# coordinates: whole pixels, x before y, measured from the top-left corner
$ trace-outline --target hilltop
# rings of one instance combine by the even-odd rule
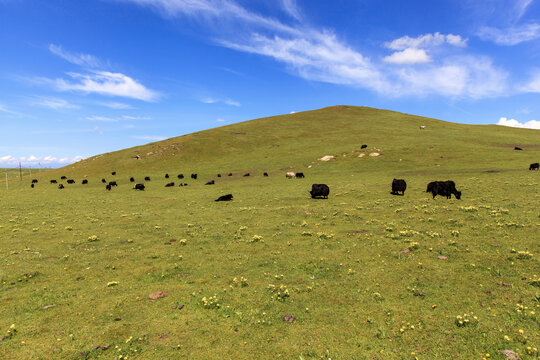
[[[182,171],[216,172],[269,170],[273,171],[291,168],[304,169],[311,165],[318,164],[317,159],[326,155],[336,156],[344,167],[351,167],[364,171],[376,171],[391,165],[394,170],[429,169],[440,166],[440,170],[451,170],[475,168],[488,169],[520,168],[517,163],[512,163],[517,154],[511,151],[516,144],[526,150],[539,148],[537,131],[489,125],[465,125],[391,111],[365,107],[345,106],[333,106],[316,110],[257,119],[207,130],[118,151],[94,156],[61,169],[76,175],[98,176],[113,170],[124,173],[145,171],[151,173]],[[375,163],[365,159],[356,161],[362,144],[368,144],[367,152],[376,151],[382,154]],[[535,159],[526,151],[520,155],[524,164]]]

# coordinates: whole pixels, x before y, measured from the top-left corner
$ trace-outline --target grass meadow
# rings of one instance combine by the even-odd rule
[[[539,154],[537,131],[467,126],[414,117],[397,124],[405,115],[346,106],[243,123],[89,159],[66,168],[41,172],[37,186],[31,190],[29,177],[7,190],[0,182],[0,359],[506,359],[501,350],[512,350],[522,359],[537,359],[540,343],[539,172],[526,170]],[[432,198],[425,190],[429,181],[453,179],[463,199]],[[312,183],[327,183],[330,188],[329,200],[312,200],[308,193]],[[199,180],[183,179],[189,186],[164,188],[179,173],[198,172]],[[391,196],[389,187],[394,177],[406,179],[408,186],[404,196]],[[65,174],[78,182],[61,190],[47,181]],[[128,177],[152,177],[144,192],[133,190]],[[285,171],[304,171],[306,179],[285,179]],[[224,139],[226,133],[246,133],[240,143]],[[117,180],[120,185],[109,192],[99,180]],[[218,196],[233,193],[232,202],[213,202]],[[305,126],[321,130],[319,134],[298,133]],[[351,121],[363,116],[383,119],[358,123]],[[337,157],[327,163],[316,160],[325,154]],[[270,123],[276,128],[270,139],[264,136]],[[511,150],[514,143],[525,147],[523,152]],[[383,155],[358,157],[376,151]],[[143,159],[134,160],[132,154],[143,154]],[[370,147],[359,150],[364,140]],[[216,185],[203,185],[212,178]],[[84,176],[90,184],[79,184]]]

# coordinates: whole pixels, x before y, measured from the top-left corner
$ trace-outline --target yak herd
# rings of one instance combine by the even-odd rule
[[[444,196],[449,200],[453,194],[456,199],[461,199],[461,191],[458,191],[454,181],[449,180],[445,181],[436,181],[430,182],[427,186],[426,192],[431,193],[434,199],[437,195]],[[330,191],[328,185],[324,184],[313,184],[311,191],[308,191],[313,199],[327,199]],[[391,194],[404,196],[407,185],[405,179],[396,179],[394,178],[391,185]],[[296,178],[306,178],[303,172],[287,172],[285,175],[287,179]],[[110,191],[114,187],[118,186],[117,181],[108,181],[102,177],[101,182],[106,184],[106,190]],[[231,201],[233,197],[232,193],[220,197],[214,201]],[[133,187],[134,190],[145,191],[145,184],[137,183]],[[539,163],[531,163],[528,170],[539,170],[540,166]],[[69,179],[65,176],[61,176],[61,180],[65,180],[69,184],[75,184],[75,180]],[[38,182],[36,178],[31,181],[31,186],[33,189]],[[169,182],[164,187],[175,187],[175,182]],[[190,178],[196,180],[198,176],[196,173],[192,173]],[[214,185],[216,181],[210,180],[204,185]],[[178,174],[177,179],[184,179],[184,174]],[[50,184],[57,184],[57,179],[51,179]],[[89,183],[87,179],[83,179],[81,183],[84,185]],[[64,189],[65,187],[61,182],[57,189]],[[151,177],[147,176],[143,179],[146,181],[151,181]],[[134,177],[130,177],[129,182],[134,183],[135,181]],[[181,182],[178,186],[186,186],[189,184]],[[243,177],[249,177],[251,173],[245,173]],[[111,175],[115,176],[117,171],[112,171]],[[264,171],[263,176],[268,177],[268,173]],[[165,178],[169,179],[169,174],[165,174]],[[228,173],[228,176],[232,176],[232,173]],[[221,174],[217,174],[217,177],[221,177]]]

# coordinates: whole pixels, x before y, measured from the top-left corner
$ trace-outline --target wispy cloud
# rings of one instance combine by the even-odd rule
[[[34,105],[48,108],[56,110],[63,109],[76,109],[80,108],[78,105],[72,104],[67,101],[63,99],[48,97],[39,97],[37,100],[32,102],[32,105]]]
[[[214,39],[219,45],[239,51],[269,57],[285,65],[288,71],[307,80],[352,86],[371,90],[380,94],[392,96],[416,96],[437,95],[454,98],[461,97],[481,98],[503,95],[508,89],[506,72],[494,65],[491,59],[485,56],[449,55],[443,51],[445,47],[466,48],[468,39],[456,34],[429,33],[414,37],[406,36],[384,43],[385,47],[396,52],[388,56],[372,58],[357,50],[340,38],[330,29],[318,29],[305,24],[295,16],[295,25],[290,25],[274,18],[266,17],[249,10],[233,0],[194,0],[190,1],[172,0],[118,0],[152,7],[168,18],[189,17],[202,21],[216,20],[204,28],[214,32]],[[292,14],[297,3],[291,1],[281,1],[282,8]],[[243,31],[222,35],[223,31],[241,26]],[[210,104],[215,99],[206,99]]]
[[[219,98],[205,98],[200,101],[207,104],[223,103],[227,105],[239,107],[242,105],[237,101],[236,101],[226,98],[223,99]]]
[[[117,109],[121,110],[126,109],[131,109],[133,108],[131,105],[123,103],[117,102],[103,102],[98,104],[112,109]]]
[[[100,116],[90,116],[85,118],[85,119],[90,121],[107,122],[117,122],[120,120],[113,118],[106,117]]]
[[[131,136],[132,138],[141,140],[156,141],[161,141],[166,139],[166,137],[160,136],[142,135],[144,136]]]
[[[2,112],[14,117],[20,117],[24,116],[24,114],[14,111],[8,108],[6,105],[0,104],[0,112]]]
[[[54,84],[59,91],[79,91],[87,93],[95,93],[103,95],[125,97],[141,100],[149,102],[156,101],[160,95],[156,92],[147,88],[136,80],[128,76],[121,73],[114,73],[103,71],[95,71],[86,74],[74,73],[67,73],[70,77],[79,81],[75,82],[71,82],[64,79],[58,79],[54,80]]]
[[[385,46],[390,49],[397,50],[404,50],[408,48],[424,49],[447,44],[460,47],[466,47],[468,39],[463,38],[459,35],[450,34],[446,35],[437,32],[432,34],[431,33],[422,35],[415,37],[404,36],[387,43],[386,41]]]
[[[536,23],[529,23],[527,24],[518,25],[502,29],[491,27],[483,27],[478,31],[478,35],[482,40],[491,41],[499,45],[510,46],[516,45],[528,41],[534,40],[540,38],[540,24]]]
[[[292,17],[297,20],[301,20],[302,19],[302,15],[300,10],[298,6],[297,5],[296,0],[281,0],[281,2],[282,6],[286,13]]]
[[[400,64],[414,64],[431,62],[432,61],[430,57],[424,49],[408,48],[404,50],[397,52],[385,57],[383,60],[386,62]]]
[[[508,119],[505,117],[501,117],[498,122],[497,125],[499,125],[511,127],[523,128],[534,129],[540,130],[540,121],[535,120],[531,120],[527,122],[523,123],[522,123],[515,119]]]
[[[216,122],[224,122],[226,121],[222,118],[218,118],[217,120],[216,118]]]
[[[103,63],[96,57],[92,55],[80,53],[76,53],[65,50],[60,45],[50,44],[49,47],[49,51],[54,54],[73,64],[78,65],[84,67],[95,68],[102,67]]]
[[[519,90],[523,92],[530,93],[540,93],[540,70],[536,69],[538,70],[534,71],[531,78],[526,84],[519,86]]]

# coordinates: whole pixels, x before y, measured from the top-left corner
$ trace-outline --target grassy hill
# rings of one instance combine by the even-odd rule
[[[523,359],[538,359],[540,311],[538,171],[528,171],[528,164],[539,161],[540,147],[538,131],[492,126],[463,125],[383,110],[345,106],[248,121],[90,158],[72,165],[36,175],[40,182],[31,190],[28,181],[0,190],[0,359],[160,359],[485,359],[505,359],[502,350],[512,350]],[[428,181],[454,179],[463,200],[435,198],[425,192]],[[330,185],[329,200],[312,200],[307,193],[313,182]],[[390,185],[393,177],[404,178],[409,184],[404,196],[390,196]],[[165,183],[192,172],[199,173],[199,180],[184,179],[188,187],[164,188]],[[64,174],[78,182],[61,190],[47,182]],[[152,176],[145,192],[132,191],[129,176],[141,181],[144,176]],[[285,179],[285,171],[304,171],[306,179]],[[119,186],[108,193],[100,180],[118,180]],[[227,192],[235,196],[231,203],[212,201]],[[316,160],[327,154],[336,158],[327,162]],[[362,156],[377,151],[379,157]],[[89,185],[79,184],[86,175]],[[214,178],[216,185],[203,185]]]
[[[101,175],[115,169],[118,173],[138,172],[159,173],[177,171],[207,173],[233,171],[280,170],[285,167],[303,168],[316,163],[316,159],[326,155],[357,157],[360,152],[360,144],[368,144],[368,150],[378,149],[385,155],[375,162],[360,162],[356,165],[346,161],[345,168],[353,165],[353,170],[378,170],[387,171],[390,164],[395,171],[440,166],[442,170],[501,167],[507,166],[513,170],[521,167],[515,162],[518,158],[526,165],[536,159],[538,151],[527,151],[520,153],[509,151],[516,145],[529,150],[538,150],[538,132],[533,130],[481,125],[464,125],[395,112],[364,107],[334,106],[317,110],[253,120],[186,135],[119,151],[95,156],[62,169],[77,175]],[[422,131],[419,126],[426,126]],[[134,159],[138,155],[140,160]]]

